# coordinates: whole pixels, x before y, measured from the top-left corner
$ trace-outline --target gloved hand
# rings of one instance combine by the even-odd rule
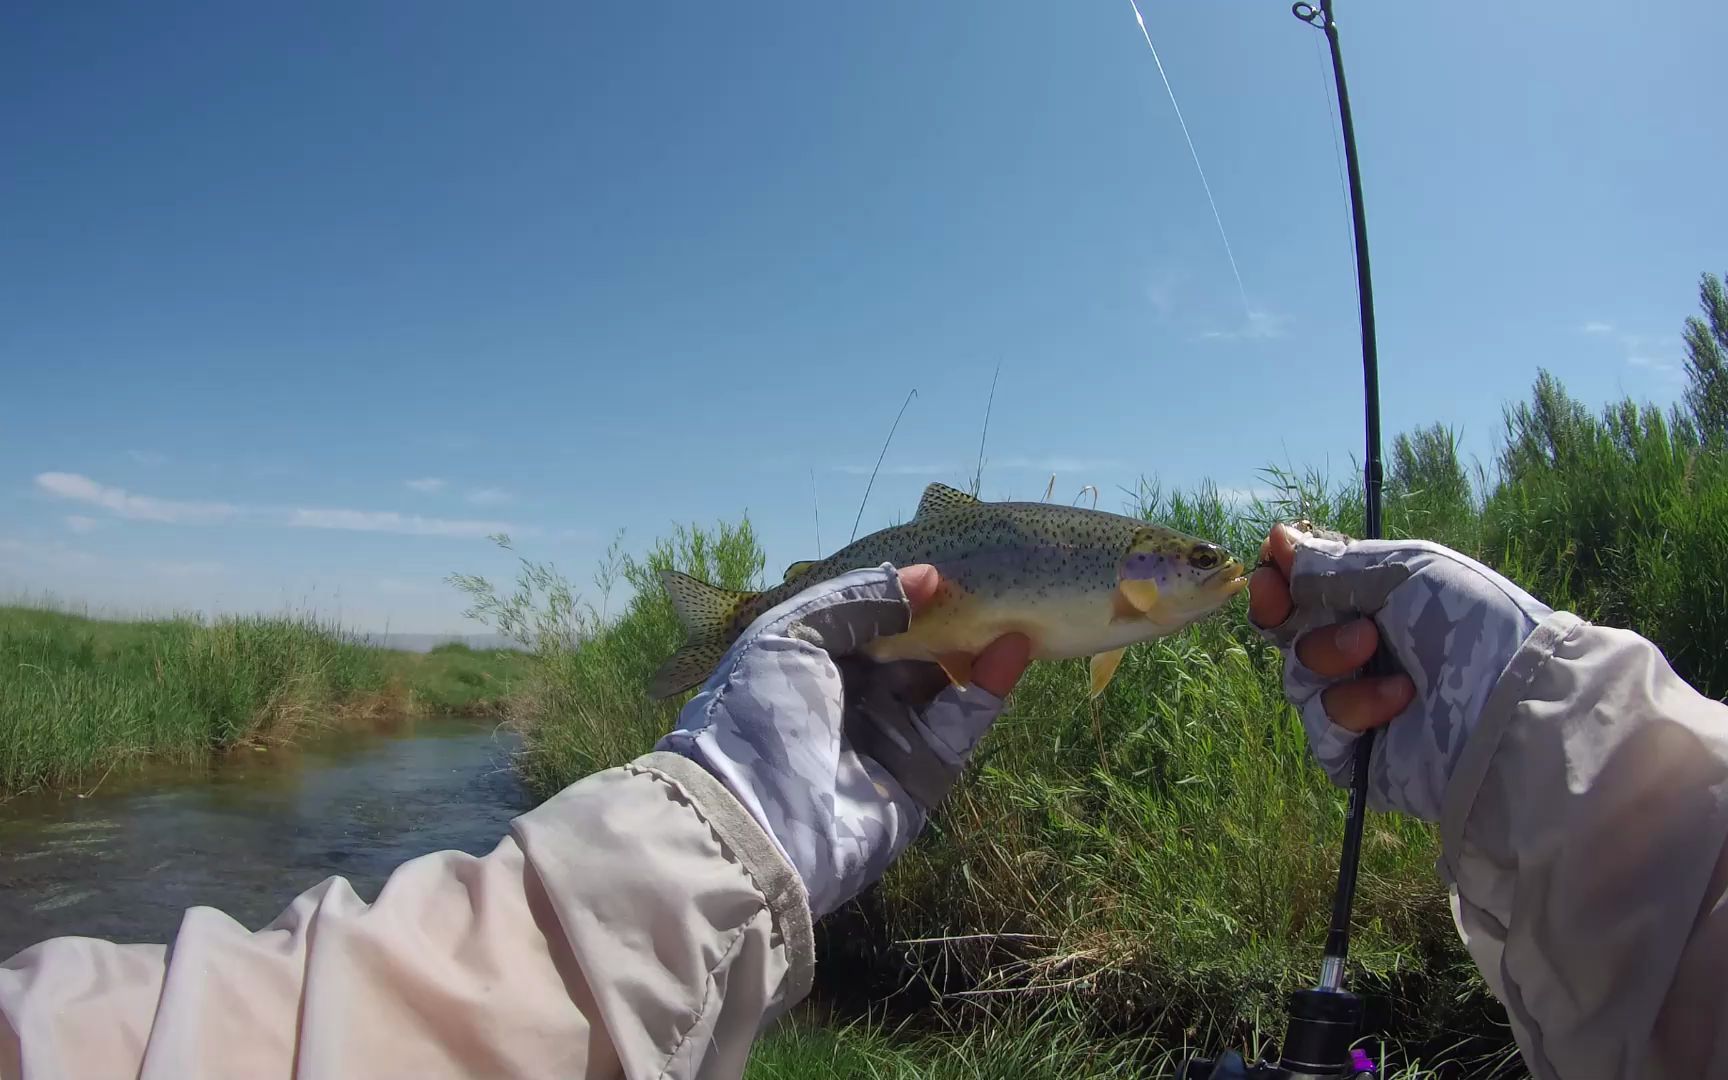
[[[1022,635],[1005,636],[980,653],[972,666],[974,685],[958,689],[935,663],[874,663],[857,652],[869,639],[906,630],[914,610],[935,593],[939,575],[930,565],[896,569],[885,564],[818,583],[762,615],[738,639],[656,748],[689,756],[721,780],[767,832],[803,880],[815,918],[831,912],[879,878],[921,830],[930,809],[950,791],[977,743],[1003,709],[1003,700],[1027,666],[1030,644]]]
[[[1378,810],[1396,809],[1430,821],[1439,821],[1447,782],[1493,688],[1517,651],[1551,609],[1488,567],[1444,546],[1424,541],[1350,541],[1336,533],[1305,532],[1278,525],[1263,546],[1263,563],[1251,579],[1250,620],[1285,656],[1285,694],[1301,714],[1314,754],[1336,784],[1348,784],[1354,743],[1361,732],[1386,724],[1371,754],[1369,805]],[[1352,678],[1383,643],[1399,674],[1358,679]]]

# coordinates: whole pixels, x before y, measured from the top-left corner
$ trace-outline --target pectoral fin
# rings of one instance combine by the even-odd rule
[[[1159,590],[1155,582],[1144,579],[1123,579],[1118,582],[1113,605],[1115,619],[1138,619],[1151,612],[1158,602]]]
[[[1112,679],[1126,651],[1125,647],[1108,652],[1096,654],[1090,659],[1091,686],[1089,697],[1095,698],[1101,695]]]

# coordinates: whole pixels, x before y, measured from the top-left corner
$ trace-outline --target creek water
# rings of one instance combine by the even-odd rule
[[[419,855],[446,848],[484,855],[506,834],[510,820],[533,806],[509,762],[518,740],[492,724],[434,717],[396,734],[332,735],[291,750],[239,751],[198,770],[157,768],[119,780],[108,778],[84,798],[74,791],[21,796],[0,805],[0,961],[48,936],[85,935],[125,942],[168,942],[188,906],[214,906],[253,930],[266,925],[299,893],[331,875],[343,875],[368,902],[396,866]]]

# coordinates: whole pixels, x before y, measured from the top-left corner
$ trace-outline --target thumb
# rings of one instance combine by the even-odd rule
[[[921,563],[899,568],[898,573],[901,586],[914,613],[920,610],[933,599],[941,584],[940,574],[933,565]]]

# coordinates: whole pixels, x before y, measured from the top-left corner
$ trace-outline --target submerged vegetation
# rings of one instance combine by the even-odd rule
[[[522,657],[515,653],[443,648],[426,655],[379,650],[307,616],[254,616],[204,621],[194,617],[132,622],[104,621],[44,608],[3,607],[0,615],[0,794],[77,782],[97,783],[105,774],[149,761],[190,763],[239,744],[290,743],[319,728],[394,725],[421,711],[469,712],[492,708],[510,689]]]
[[[912,1016],[922,1034],[888,1040],[878,1028],[789,1029],[762,1041],[751,1075],[920,1076],[1156,1075],[1170,1046],[1262,1045],[1279,1037],[1284,993],[1313,976],[1329,908],[1344,796],[1311,763],[1300,723],[1281,695],[1279,658],[1248,627],[1243,604],[1178,636],[1130,650],[1105,696],[1089,702],[1083,660],[1033,666],[959,787],[885,881],[824,922],[818,996]],[[1485,560],[1553,605],[1649,635],[1683,676],[1714,697],[1728,688],[1728,428],[1726,308],[1687,334],[1696,372],[1687,407],[1666,412],[1624,401],[1593,414],[1543,371],[1529,400],[1510,406],[1494,471],[1465,469],[1454,433],[1438,425],[1399,436],[1389,450],[1387,535],[1433,539]],[[522,690],[508,704],[527,741],[520,768],[541,794],[646,751],[673,723],[677,704],[647,699],[648,676],[682,636],[655,572],[669,566],[730,589],[760,587],[764,558],[748,521],[681,527],[639,559],[611,551],[595,582],[603,599],[621,579],[634,591],[620,612],[589,604],[553,565],[524,559],[514,592],[458,574],[477,615],[532,648]],[[1511,1040],[1502,1015],[1458,942],[1435,866],[1439,838],[1430,826],[1394,814],[1370,819],[1360,885],[1354,984],[1371,996],[1370,1029],[1394,1064],[1445,1059],[1477,1076],[1507,1059]],[[1272,496],[1239,506],[1210,490],[1166,493],[1144,482],[1127,509],[1253,555],[1272,521],[1303,517],[1360,535],[1360,496],[1355,486],[1271,469]]]

